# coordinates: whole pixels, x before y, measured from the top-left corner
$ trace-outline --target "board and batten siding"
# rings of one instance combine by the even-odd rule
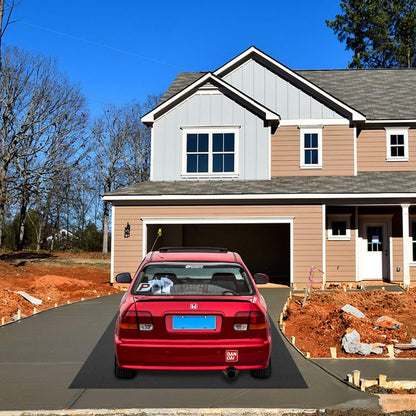
[[[357,139],[357,170],[362,172],[367,171],[405,171],[416,170],[416,128],[408,129],[408,150],[409,161],[387,161],[386,134],[386,129],[365,129],[360,132]]]
[[[237,162],[238,168],[238,179],[245,180],[256,180],[269,179],[270,171],[269,163],[270,157],[270,131],[262,119],[223,94],[218,90],[208,91],[204,90],[193,95],[157,119],[153,127],[152,170],[152,181],[166,181],[181,180],[184,157],[183,127],[205,127],[238,126]]]
[[[250,59],[230,73],[224,76],[224,80],[265,106],[280,115],[282,119],[340,119],[343,117],[337,113],[274,72],[253,59]]]
[[[353,129],[346,126],[324,126],[322,130],[322,169],[304,169],[300,168],[300,159],[301,155],[300,140],[300,129],[295,126],[283,126],[278,128],[272,137],[271,148],[271,177],[284,176],[311,176],[354,175],[354,134]]]
[[[284,205],[250,206],[246,205],[236,206],[221,205],[199,206],[125,206],[115,205],[114,210],[114,228],[113,232],[114,244],[114,276],[119,273],[126,272],[135,273],[142,259],[143,235],[143,222],[140,218],[161,218],[161,224],[164,218],[185,218],[230,217],[234,218],[263,217],[295,217],[293,223],[293,270],[294,282],[299,286],[307,284],[310,266],[322,267],[322,207],[318,205]],[[129,238],[124,238],[124,228],[128,222],[130,224],[131,230]]]

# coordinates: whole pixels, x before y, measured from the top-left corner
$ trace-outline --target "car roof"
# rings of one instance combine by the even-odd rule
[[[228,249],[208,248],[178,248],[162,248],[157,251],[149,252],[146,257],[146,261],[158,262],[175,261],[208,262],[225,262],[242,263],[242,260],[239,254],[226,250]]]

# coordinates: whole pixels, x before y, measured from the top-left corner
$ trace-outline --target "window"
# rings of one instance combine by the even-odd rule
[[[350,220],[351,214],[328,214],[328,240],[350,240],[351,236],[350,235]]]
[[[183,128],[184,132],[185,154],[184,158],[183,175],[188,176],[235,176],[237,173],[237,145],[238,133],[237,129],[233,128],[193,129]]]
[[[408,129],[392,129],[386,128],[386,140],[387,154],[386,161],[408,161]]]
[[[416,261],[416,221],[415,221],[413,222],[412,223],[412,230],[411,228],[412,236],[412,240],[413,256],[412,258],[415,263]]]
[[[306,168],[322,168],[322,129],[310,129],[300,128],[301,156],[300,167],[305,169]]]

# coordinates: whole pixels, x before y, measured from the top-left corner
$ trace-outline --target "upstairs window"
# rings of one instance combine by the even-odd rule
[[[185,148],[183,172],[183,176],[236,176],[237,172],[237,149],[238,131],[234,128],[219,128],[207,129],[183,128]]]
[[[300,144],[301,152],[300,163],[300,167],[304,169],[322,168],[322,129],[310,129],[300,128]]]
[[[386,161],[408,161],[408,129],[394,129],[386,128],[386,140],[387,154]]]

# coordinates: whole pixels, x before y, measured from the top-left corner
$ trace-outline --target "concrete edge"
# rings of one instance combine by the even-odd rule
[[[168,409],[139,408],[135,409],[89,409],[59,410],[40,410],[18,411],[0,411],[0,416],[83,416],[108,416],[106,415],[116,416],[205,416],[279,416],[299,414],[314,414],[320,409],[290,409],[268,408],[254,408],[250,409],[244,408],[220,408],[216,409],[208,408],[188,408]]]

